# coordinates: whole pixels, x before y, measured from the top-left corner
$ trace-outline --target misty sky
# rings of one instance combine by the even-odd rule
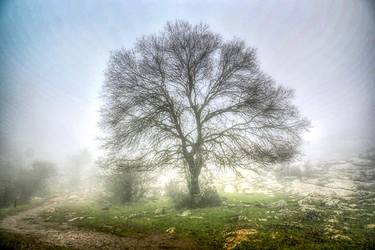
[[[295,102],[306,117],[312,121],[311,133],[305,135],[304,155],[313,159],[339,157],[366,149],[375,141],[374,125],[375,121],[375,4],[371,0],[305,1],[118,1],[71,0],[57,1],[3,1],[0,5],[0,150],[16,152],[27,157],[58,160],[83,148],[96,149],[98,144],[97,137],[100,131],[97,127],[100,89],[103,82],[103,74],[111,50],[123,47],[132,47],[136,39],[143,35],[159,31],[170,20],[183,19],[193,23],[204,22],[226,39],[235,37],[243,39],[251,46],[257,49],[262,68],[279,83],[297,90]]]

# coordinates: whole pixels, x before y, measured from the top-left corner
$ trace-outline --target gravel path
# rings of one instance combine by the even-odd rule
[[[0,224],[0,228],[8,231],[32,236],[52,245],[68,247],[74,249],[196,249],[196,246],[191,242],[184,241],[180,239],[172,238],[166,234],[152,235],[148,235],[141,239],[128,237],[121,237],[105,233],[83,230],[65,225],[58,225],[50,222],[46,222],[39,217],[38,214],[48,209],[57,207],[63,202],[63,198],[56,198],[45,202],[39,206],[5,218]]]

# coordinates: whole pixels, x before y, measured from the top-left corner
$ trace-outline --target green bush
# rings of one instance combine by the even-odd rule
[[[107,189],[110,193],[111,200],[116,203],[123,203],[137,201],[144,197],[147,190],[146,185],[146,181],[145,176],[141,173],[134,170],[127,170],[125,171],[116,171],[111,174],[107,179]]]
[[[199,197],[192,197],[187,190],[187,189],[175,182],[170,182],[166,187],[166,194],[172,201],[177,209],[186,208],[195,208],[206,207],[221,206],[222,201],[216,189],[210,186],[206,186],[202,188],[201,193]]]

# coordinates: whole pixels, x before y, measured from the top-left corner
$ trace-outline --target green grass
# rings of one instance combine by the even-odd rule
[[[104,211],[101,204],[94,202],[75,204],[68,204],[59,208],[53,213],[45,213],[41,215],[50,221],[71,224],[78,227],[115,234],[122,236],[143,237],[147,235],[164,233],[169,227],[175,227],[179,238],[194,239],[202,248],[221,249],[226,241],[225,233],[240,229],[256,229],[258,233],[254,235],[237,247],[241,249],[375,249],[375,230],[365,228],[367,224],[375,223],[375,219],[373,206],[362,207],[360,211],[347,211],[339,215],[335,214],[338,209],[315,206],[321,210],[317,219],[306,218],[299,208],[296,198],[279,195],[272,196],[260,195],[237,195],[225,195],[226,206],[193,209],[190,216],[180,216],[184,210],[176,210],[170,202],[166,199],[133,203],[121,206],[116,206]],[[352,240],[340,239],[333,239],[325,231],[330,217],[338,221],[332,224],[334,230],[339,230],[341,235],[349,236]],[[274,207],[272,203],[281,199],[287,201],[287,211]],[[155,215],[155,209],[165,207],[165,213],[161,215]],[[68,220],[76,217],[85,217],[71,222]]]

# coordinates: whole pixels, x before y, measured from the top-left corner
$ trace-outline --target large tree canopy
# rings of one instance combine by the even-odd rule
[[[268,76],[260,70],[255,49],[246,46],[244,41],[238,40],[224,41],[218,34],[214,33],[204,24],[194,25],[181,21],[166,24],[165,29],[159,33],[141,38],[136,43],[134,49],[122,49],[112,53],[107,70],[103,94],[105,104],[102,110],[102,123],[107,133],[106,144],[110,151],[123,159],[142,161],[147,168],[158,168],[168,166],[183,167],[187,170],[190,193],[197,196],[200,192],[198,178],[202,168],[207,162],[219,167],[240,168],[250,168],[291,159],[296,153],[301,140],[300,134],[307,127],[308,122],[302,118],[298,110],[291,102],[293,91],[278,85]]]

